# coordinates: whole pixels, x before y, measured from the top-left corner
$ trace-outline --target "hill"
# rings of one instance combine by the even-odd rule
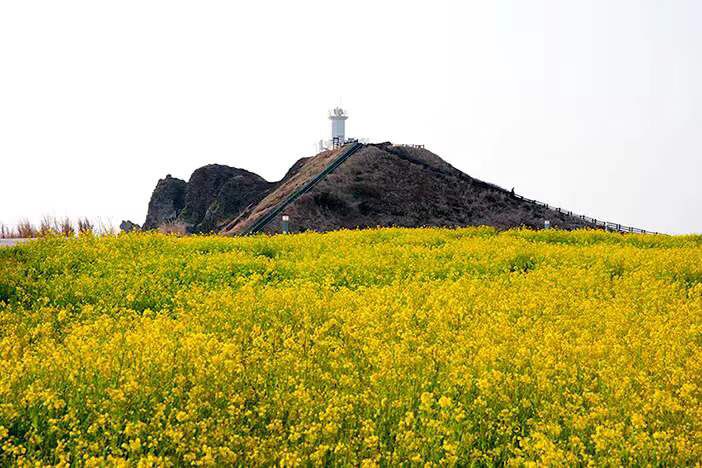
[[[466,175],[426,149],[384,143],[365,145],[338,168],[286,208],[283,212],[291,217],[291,231],[327,231],[343,228],[387,227],[392,226],[408,227],[429,226],[446,227],[487,225],[502,229],[525,226],[537,229],[542,228],[547,218],[553,226],[563,229],[573,229],[591,226],[583,220],[521,200],[508,191]],[[255,211],[226,227],[225,233],[238,233],[260,214]],[[300,184],[291,179],[288,184],[280,184],[268,198],[279,200]],[[280,217],[265,227],[265,232],[280,232]],[[318,156],[310,160],[305,166],[317,163]],[[269,204],[257,209],[262,212],[269,208]]]
[[[596,226],[592,221],[530,202],[504,189],[472,177],[455,168],[433,153],[423,148],[383,143],[362,145],[351,156],[302,195],[292,200],[291,196],[320,174],[344,149],[329,150],[296,162],[281,181],[269,182],[249,171],[220,165],[209,165],[195,171],[188,182],[170,178],[159,181],[150,201],[145,229],[152,229],[165,222],[181,223],[190,232],[220,232],[226,234],[243,234],[283,202],[291,201],[281,213],[290,216],[290,231],[329,231],[343,228],[440,226],[447,227],[486,225],[502,229],[524,226],[536,229],[543,228],[546,220],[554,227],[566,230]],[[262,228],[266,233],[281,232],[280,215]]]

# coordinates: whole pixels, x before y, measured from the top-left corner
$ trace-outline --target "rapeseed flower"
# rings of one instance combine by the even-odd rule
[[[148,233],[73,239],[46,239],[0,251],[0,465],[170,466],[175,465],[488,465],[694,465],[702,462],[702,236],[625,235],[598,231],[569,232],[516,230],[499,233],[490,228],[457,229],[387,229],[266,237],[229,238],[197,236],[184,239]]]

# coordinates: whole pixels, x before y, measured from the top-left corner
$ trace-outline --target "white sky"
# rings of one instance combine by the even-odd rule
[[[53,1],[4,1],[0,3],[0,221],[13,224],[20,218],[38,219],[43,215],[100,217],[117,225],[123,218],[143,223],[150,194],[157,180],[168,173],[187,180],[194,169],[208,163],[220,163],[253,170],[271,181],[279,179],[296,159],[313,154],[315,142],[329,134],[328,109],[340,103],[350,111],[346,134],[381,141],[423,144],[466,173],[539,200],[605,220],[672,233],[702,232],[702,161],[702,2],[692,0],[484,1],[256,1]]]

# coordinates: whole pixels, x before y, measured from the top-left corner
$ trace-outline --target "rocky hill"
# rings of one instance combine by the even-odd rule
[[[191,176],[188,182],[169,176],[159,181],[152,195],[143,229],[155,229],[165,224],[180,224],[190,233],[210,232],[218,230],[219,226],[235,217],[251,204],[256,202],[274,185],[256,174],[245,170],[222,165],[211,164],[197,169]]]
[[[169,174],[163,179],[159,180],[152,194],[149,204],[146,219],[142,227],[146,230],[154,229],[167,222],[175,220],[184,207],[185,195],[187,184],[184,180],[174,178]]]
[[[382,226],[451,226],[488,225],[503,229],[521,226],[542,229],[547,218],[555,228],[570,229],[593,226],[580,218],[530,203],[499,187],[468,176],[426,149],[383,143],[364,145],[311,189],[288,205],[282,212],[290,217],[290,230],[294,232],[307,230],[326,231],[344,228],[358,228]],[[246,170],[220,165],[208,165],[196,170],[188,182],[168,176],[158,182],[151,199],[144,229],[153,229],[164,223],[179,223],[189,232],[219,232],[232,235],[244,233],[256,222],[323,170],[338,155],[340,150],[330,150],[296,162],[281,181],[270,182]],[[279,216],[262,229],[268,233],[281,232]]]

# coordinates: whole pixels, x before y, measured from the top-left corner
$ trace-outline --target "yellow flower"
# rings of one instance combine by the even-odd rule
[[[140,438],[132,439],[129,443],[129,449],[133,452],[140,452],[142,447]]]
[[[516,230],[501,232],[483,227],[456,229],[380,229],[233,238],[202,236],[175,238],[154,233],[42,240],[0,253],[0,458],[6,465],[169,466],[184,464],[218,466],[307,465],[372,466],[401,465],[612,466],[626,462],[638,465],[695,465],[702,461],[699,345],[702,334],[702,236],[649,236],[589,230],[571,232]]]
[[[631,421],[633,426],[637,428],[641,428],[645,427],[644,418],[640,414],[636,413],[633,413],[631,417]]]
[[[439,399],[439,404],[441,408],[445,409],[451,407],[452,403],[451,397],[443,396]]]

